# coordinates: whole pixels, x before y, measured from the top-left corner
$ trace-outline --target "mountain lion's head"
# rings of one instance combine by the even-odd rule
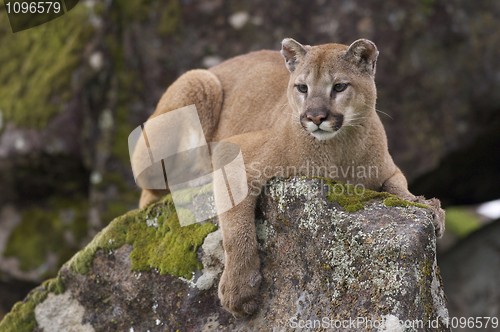
[[[337,133],[350,127],[359,126],[364,118],[375,109],[376,91],[374,80],[378,52],[374,43],[364,39],[357,40],[349,46],[338,44],[329,44],[317,46],[304,46],[292,39],[283,39],[281,52],[286,61],[286,65],[291,74],[287,93],[290,106],[299,117],[299,121],[303,128],[319,140],[327,140],[333,138]]]

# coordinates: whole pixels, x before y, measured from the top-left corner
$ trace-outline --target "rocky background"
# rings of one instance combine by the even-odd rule
[[[13,34],[4,7],[0,3],[0,317],[30,289],[46,278],[55,276],[59,268],[114,218],[136,207],[139,191],[134,184],[129,163],[127,139],[129,133],[148,118],[166,87],[186,70],[211,66],[236,55],[259,49],[279,49],[282,38],[292,37],[305,44],[349,43],[359,38],[369,38],[376,43],[380,52],[376,79],[379,97],[377,107],[387,130],[391,155],[406,175],[415,194],[439,197],[446,206],[480,203],[500,197],[500,115],[500,3],[494,0],[472,1],[458,0],[377,0],[366,2],[344,1],[212,0],[86,0],[81,2],[67,14],[44,25]],[[460,223],[468,224],[469,230],[477,227],[477,222],[464,217],[464,213],[449,213],[453,218],[448,229],[461,236],[467,236]],[[478,259],[500,280],[500,266],[489,255],[477,255]],[[492,283],[473,299],[480,303],[486,294],[498,294],[499,283]],[[449,284],[454,285],[456,274],[448,273]],[[462,306],[466,309],[473,304],[461,299]],[[498,305],[489,315],[500,315]],[[485,241],[477,240],[478,246],[486,246]],[[457,292],[462,292],[464,287],[454,286]]]

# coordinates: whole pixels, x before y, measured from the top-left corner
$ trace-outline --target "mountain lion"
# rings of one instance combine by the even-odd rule
[[[300,170],[301,176],[310,164],[320,166],[314,175],[333,177],[329,171],[333,168],[342,170],[333,176],[336,181],[349,182],[354,174],[345,170],[354,166],[377,170],[369,176],[357,176],[354,183],[372,190],[389,192],[405,199],[429,205],[433,214],[436,233],[440,237],[444,231],[444,213],[437,199],[426,200],[422,197],[416,197],[408,191],[406,179],[389,155],[385,131],[375,109],[376,91],[374,80],[378,51],[374,43],[365,39],[357,40],[349,46],[338,44],[329,44],[317,46],[304,46],[292,39],[283,39],[281,51],[259,51],[233,58],[207,70],[193,70],[184,74],[167,89],[151,118],[192,104],[196,105],[205,137],[207,142],[233,142],[240,147],[246,167],[248,188],[261,188],[272,177],[290,167]],[[219,284],[219,295],[222,305],[238,317],[250,315],[258,308],[258,291],[261,279],[260,265],[254,220],[254,212],[258,195],[251,192],[241,203],[219,216],[225,254],[225,268]],[[143,190],[140,202],[141,208],[167,191]],[[229,189],[213,186],[217,204],[218,192]]]

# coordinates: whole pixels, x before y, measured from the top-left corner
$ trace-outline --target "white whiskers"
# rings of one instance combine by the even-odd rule
[[[289,113],[282,111],[285,106],[289,104],[287,103],[286,103],[280,108],[279,112],[280,111],[284,114],[292,115],[293,116],[297,118],[299,118],[299,116],[295,114],[291,113]]]
[[[375,111],[385,115],[389,117],[390,119],[395,120],[390,115],[384,112],[377,109],[376,108],[365,103],[363,103],[367,106],[375,110]]]

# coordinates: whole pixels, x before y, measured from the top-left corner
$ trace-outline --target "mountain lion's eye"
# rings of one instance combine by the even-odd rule
[[[307,85],[297,85],[297,88],[299,92],[303,93],[307,93],[308,89]]]
[[[341,92],[345,90],[347,88],[348,84],[343,83],[339,83],[334,85],[333,90],[336,92]]]

